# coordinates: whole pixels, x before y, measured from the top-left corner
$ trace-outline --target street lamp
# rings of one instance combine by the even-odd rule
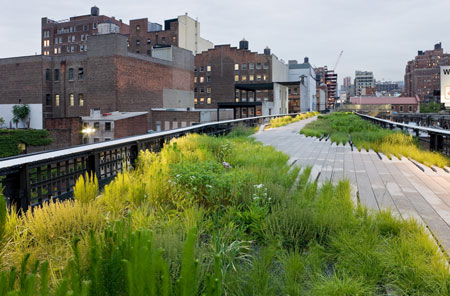
[[[88,126],[85,128],[81,130],[83,131],[81,131],[84,136],[87,136],[88,142],[89,144],[89,139],[91,134],[92,134],[96,131],[95,128],[90,128],[92,127]]]

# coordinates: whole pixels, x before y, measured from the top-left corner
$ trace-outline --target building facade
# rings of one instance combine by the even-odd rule
[[[299,99],[300,112],[316,111],[317,104],[316,89],[316,73],[313,67],[309,62],[309,58],[305,56],[304,62],[300,64],[296,61],[292,60],[288,62],[289,66],[289,82],[299,81],[298,89],[299,88]],[[294,95],[296,93],[295,90],[298,86],[291,86],[290,89],[291,89],[290,94]],[[289,96],[289,100],[294,100],[294,97]]]
[[[382,107],[392,112],[403,113],[418,113],[420,110],[420,99],[417,97],[351,97],[350,100],[351,105],[358,105],[361,107],[357,110],[375,110]]]
[[[171,45],[181,48],[189,50],[195,55],[214,47],[213,43],[201,37],[200,36],[200,23],[196,20],[193,19],[186,14],[174,19],[165,20],[164,27],[164,31],[161,24],[148,22],[148,18],[130,20],[129,50],[134,53],[146,54],[150,56],[153,48],[156,47],[163,47]]]
[[[444,53],[441,43],[439,43],[434,45],[434,50],[419,51],[417,56],[412,60],[408,62],[405,69],[404,84],[404,94],[408,96],[418,96],[423,99],[428,99],[431,97],[439,98],[440,88],[440,66],[450,66],[450,54]]]
[[[375,85],[375,81],[374,77],[373,72],[365,71],[356,71],[355,74],[354,84],[355,88],[355,96],[366,96],[375,95],[376,90]]]
[[[42,18],[41,23],[41,55],[52,56],[85,53],[88,49],[87,41],[89,36],[95,35],[101,33],[112,33],[129,34],[129,26],[123,22],[112,17],[100,15],[100,8],[93,6],[89,15],[75,16],[67,20],[57,21],[52,20],[46,17]]]
[[[250,103],[255,102],[262,102],[262,106],[257,108],[257,115],[263,115],[284,113],[288,111],[287,86],[273,84],[277,82],[284,82],[288,81],[288,67],[266,48],[263,55],[249,50],[248,49],[248,41],[242,40],[239,48],[228,45],[220,45],[215,47],[195,56],[194,81],[194,100],[195,108],[202,109],[213,109],[217,108],[219,102],[246,102]]]

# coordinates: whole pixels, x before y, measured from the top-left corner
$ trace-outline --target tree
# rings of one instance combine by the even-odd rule
[[[5,124],[5,120],[1,117],[0,118],[0,128],[3,128]]]
[[[23,125],[26,126],[25,121],[28,117],[30,113],[30,108],[28,104],[24,104],[20,105],[14,105],[13,108],[13,121],[16,125],[16,129],[19,121],[21,121],[25,124]]]

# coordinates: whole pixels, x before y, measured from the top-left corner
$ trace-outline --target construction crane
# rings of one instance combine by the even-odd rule
[[[343,53],[343,51],[342,49],[338,57],[335,65],[333,71],[336,71],[336,69]]]

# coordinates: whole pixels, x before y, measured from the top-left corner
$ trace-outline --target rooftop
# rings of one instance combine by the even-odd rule
[[[350,100],[351,104],[373,105],[385,105],[389,104],[393,105],[398,104],[417,104],[419,100],[415,97],[351,97]]]

